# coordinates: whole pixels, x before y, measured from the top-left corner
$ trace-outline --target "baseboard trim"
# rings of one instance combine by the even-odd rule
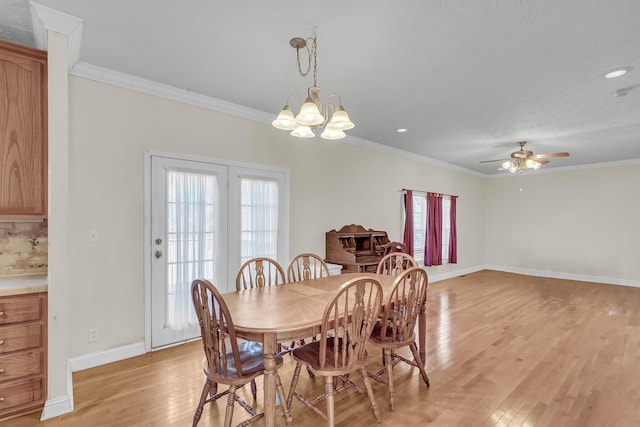
[[[67,395],[47,400],[43,409],[41,417],[41,421],[63,415],[74,411],[73,389],[73,384],[72,373],[137,356],[144,354],[145,352],[144,342],[139,342],[81,356],[69,359],[68,364],[68,372]]]
[[[71,372],[75,372],[130,358],[141,355],[145,353],[144,342],[139,342],[85,355],[69,359],[69,368]]]
[[[74,411],[73,389],[72,373],[68,365],[67,374],[68,377],[67,382],[67,394],[63,396],[47,400],[41,414],[41,421],[60,416]]]
[[[428,279],[430,284],[431,283],[444,280],[469,274],[486,269],[485,266],[476,266],[444,273],[434,274],[433,275],[429,274]]]
[[[73,401],[70,396],[66,395],[61,397],[49,400],[46,402],[41,415],[40,421],[42,421],[69,413],[73,412]]]
[[[580,281],[599,283],[633,287],[640,287],[640,281],[636,280],[625,279],[577,274],[556,272],[540,270],[516,268],[494,265],[486,265],[483,269],[492,270],[534,276],[561,279]]]

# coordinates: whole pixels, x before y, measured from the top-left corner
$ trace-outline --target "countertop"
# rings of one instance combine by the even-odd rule
[[[46,292],[48,288],[47,274],[34,274],[32,275],[0,276],[0,296],[7,296],[32,293]]]

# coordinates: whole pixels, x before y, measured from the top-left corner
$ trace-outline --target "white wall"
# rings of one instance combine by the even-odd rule
[[[554,173],[499,179],[485,179],[343,143],[322,141],[303,142],[265,124],[70,75],[69,90],[69,195],[66,239],[70,268],[57,277],[68,277],[56,298],[66,300],[57,307],[69,307],[69,313],[61,313],[68,328],[50,328],[50,353],[56,356],[50,363],[50,400],[66,389],[67,360],[143,341],[144,327],[143,244],[143,165],[145,149],[289,168],[291,173],[290,216],[290,254],[312,251],[324,255],[324,232],[352,223],[387,231],[392,239],[401,240],[401,188],[410,188],[458,195],[458,265],[429,268],[430,277],[459,274],[488,265],[527,270],[566,272],[596,276],[628,278],[635,277],[640,229],[637,224],[639,208],[633,185],[639,182],[639,166]],[[595,198],[620,199],[628,197],[618,215],[596,203]],[[87,329],[99,328],[100,341],[88,343]],[[88,243],[88,231],[99,230],[100,243]],[[528,240],[520,240],[523,230]],[[51,201],[57,194],[52,188]]]
[[[70,76],[70,82],[69,241],[70,255],[73,265],[69,273],[69,300],[72,307],[69,358],[142,341],[144,328],[143,263],[143,150],[155,150],[289,168],[291,173],[290,218],[290,254],[313,251],[324,256],[326,231],[352,223],[389,232],[390,239],[401,240],[401,188],[412,188],[458,194],[459,265],[436,268],[434,273],[476,268],[483,263],[483,195],[484,181],[479,178],[339,142],[329,142],[318,139],[305,143],[265,124],[77,77]],[[88,343],[87,328],[99,328],[100,341]],[[93,228],[99,231],[100,243],[88,243],[88,232]]]
[[[562,276],[612,283],[637,284],[640,279],[640,199],[637,188],[640,183],[640,163],[623,166],[571,170],[487,180],[486,203],[485,264],[503,269],[529,271],[535,274],[553,273],[555,277]]]

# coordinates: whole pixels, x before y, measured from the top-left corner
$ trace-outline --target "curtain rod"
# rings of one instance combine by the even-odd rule
[[[454,198],[458,198],[458,196],[456,195],[452,195],[444,193],[440,193],[429,191],[418,190],[412,189],[407,189],[403,188],[401,191],[404,193],[409,190],[416,192],[428,194],[434,194],[438,196],[448,196]]]

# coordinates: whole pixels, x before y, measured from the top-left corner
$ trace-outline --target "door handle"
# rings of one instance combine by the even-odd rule
[[[159,250],[156,250],[155,252],[155,256],[156,258],[160,258],[163,254],[163,252]]]

